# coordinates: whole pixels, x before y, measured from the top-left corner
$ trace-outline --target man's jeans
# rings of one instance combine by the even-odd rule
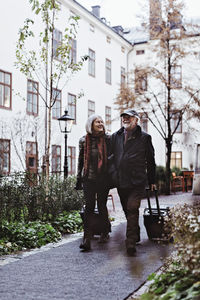
[[[122,189],[118,188],[118,193],[120,197],[121,204],[125,214],[127,220],[126,239],[126,247],[129,248],[135,247],[136,242],[140,240],[140,236],[139,217],[139,211],[140,205],[144,190],[142,187],[142,189],[136,188],[138,189]]]

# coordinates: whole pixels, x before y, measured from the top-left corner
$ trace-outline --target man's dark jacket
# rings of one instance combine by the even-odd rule
[[[155,168],[154,149],[152,144],[150,135],[142,131],[140,126],[137,126],[128,139],[124,146],[124,129],[123,127],[118,131],[114,133],[111,137],[111,148],[112,153],[109,164],[110,164],[109,171],[110,176],[112,177],[113,185],[120,188],[144,188],[148,184],[155,184]]]

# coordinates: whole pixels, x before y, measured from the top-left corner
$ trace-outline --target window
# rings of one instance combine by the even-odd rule
[[[107,43],[109,43],[110,45],[111,41],[111,37],[107,36],[106,39]]]
[[[111,84],[111,61],[108,59],[106,59],[106,65],[105,63],[106,73],[106,83]]]
[[[11,109],[11,105],[12,87],[12,77],[11,73],[5,72],[1,70],[0,71],[0,108],[1,108]]]
[[[2,174],[6,175],[10,173],[10,140],[2,139],[0,139],[0,174]]]
[[[136,55],[141,55],[145,53],[145,50],[136,50]]]
[[[176,167],[180,169],[182,168],[182,152],[171,152],[171,159],[170,166],[171,168]]]
[[[95,102],[94,101],[88,100],[88,117],[93,114],[95,113]]]
[[[111,131],[111,107],[106,106],[105,109],[105,121],[106,129],[109,131]]]
[[[72,94],[68,94],[68,112],[71,117],[74,118],[74,119],[73,123],[76,124],[76,96]]]
[[[93,24],[90,24],[90,28],[89,26],[91,32],[95,32],[95,28]]]
[[[182,117],[181,112],[177,111],[173,111],[172,113],[171,111],[171,128],[172,132],[174,131],[180,119],[180,122],[175,132],[176,133],[182,133]]]
[[[141,113],[139,114],[140,118],[140,125],[142,129],[144,132],[148,132],[148,119],[145,113]]]
[[[52,115],[53,119],[56,119],[60,117],[61,115],[61,91],[57,89],[53,88],[53,104],[54,102],[52,109]]]
[[[53,36],[53,57],[59,60],[61,60],[61,55],[57,52],[59,52],[58,48],[60,45],[62,41],[62,32],[58,30],[55,28],[54,27]]]
[[[31,173],[37,173],[37,163],[38,159],[37,144],[36,142],[27,142],[26,145],[26,166],[27,170]]]
[[[95,77],[95,52],[93,50],[89,49],[89,53],[88,68],[88,74],[94,77]]]
[[[125,68],[123,67],[121,67],[121,85],[124,85],[125,83]]]
[[[69,146],[68,149],[68,174],[71,175],[75,174],[76,170],[76,148],[74,147]]]
[[[38,115],[38,104],[39,94],[38,83],[34,81],[30,80],[28,80],[27,85],[27,113],[33,115]]]
[[[182,86],[182,67],[177,65],[178,66],[172,66],[171,69],[171,88],[176,89],[181,88]]]
[[[57,145],[52,145],[52,172],[55,173],[60,173],[61,171],[61,146]]]
[[[142,92],[147,91],[147,74],[142,70],[135,70],[135,92],[138,93],[144,93]]]
[[[77,41],[73,39],[70,41],[71,46],[70,53],[70,60],[69,58],[70,64],[76,64],[77,60]]]

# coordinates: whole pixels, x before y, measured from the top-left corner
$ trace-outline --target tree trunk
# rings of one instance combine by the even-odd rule
[[[171,139],[166,139],[166,146],[167,150],[166,157],[166,195],[170,195],[170,194],[171,186],[170,188],[171,171],[170,167],[171,155],[172,143]]]

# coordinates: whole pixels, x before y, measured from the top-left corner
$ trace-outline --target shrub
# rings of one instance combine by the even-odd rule
[[[165,184],[166,180],[165,167],[161,166],[156,166],[156,176],[155,180],[159,193],[163,194],[164,192],[165,194]]]
[[[148,279],[154,281],[150,286],[147,293],[143,294],[140,299],[143,300],[161,300],[159,299],[168,300],[168,299],[195,300],[200,299],[200,219],[199,215],[200,209],[200,204],[198,203],[192,205],[176,206],[171,209],[169,218],[167,218],[167,225],[173,237],[176,250],[163,268],[161,274],[151,274]]]
[[[28,222],[38,220],[44,221],[56,219],[57,216],[64,211],[79,210],[83,204],[83,194],[80,190],[78,193],[75,189],[75,176],[70,176],[66,179],[63,180],[60,176],[51,176],[47,184],[44,176],[37,180],[37,184],[29,179],[26,174],[21,175],[17,172],[14,176],[1,179],[0,188],[0,225],[5,219],[9,222],[20,221]]]
[[[4,222],[1,226],[1,231],[0,250],[0,254],[7,254],[17,250],[21,250],[24,248],[29,248],[27,249],[33,248],[40,247],[50,242],[57,242],[61,237],[61,233],[55,230],[51,224],[46,224],[39,221],[35,221],[27,223],[21,222],[10,222],[12,223]]]

